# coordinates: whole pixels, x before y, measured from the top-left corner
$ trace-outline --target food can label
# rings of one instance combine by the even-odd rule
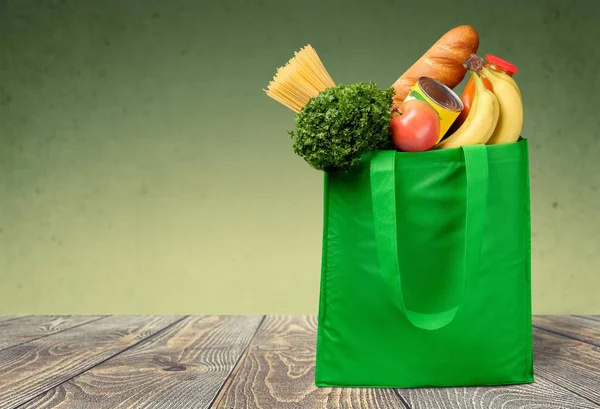
[[[440,121],[440,133],[438,139],[436,143],[440,141],[445,134],[456,119],[460,113],[460,111],[455,111],[449,110],[443,107],[430,98],[425,94],[421,90],[418,83],[416,83],[411,90],[405,101],[416,99],[426,102],[434,108],[438,114]]]

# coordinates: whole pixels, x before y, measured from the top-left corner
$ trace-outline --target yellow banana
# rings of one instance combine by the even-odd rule
[[[500,110],[500,116],[496,128],[486,144],[498,144],[516,142],[521,134],[523,122],[523,108],[520,90],[514,79],[505,73],[492,71],[483,67],[482,72],[490,82],[493,88],[493,92],[496,96],[499,102]]]
[[[460,128],[437,144],[433,149],[441,149],[456,148],[461,146],[479,144],[485,144],[491,136],[496,126],[500,112],[498,100],[494,94],[486,88],[479,74],[472,72],[475,85],[475,89],[473,103],[466,120],[460,127]]]

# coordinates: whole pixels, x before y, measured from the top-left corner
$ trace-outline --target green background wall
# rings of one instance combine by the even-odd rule
[[[525,100],[524,135],[530,138],[533,228],[533,300],[535,313],[600,313],[600,176],[599,53],[597,44],[600,1],[460,1],[359,1],[127,0],[5,0],[0,7],[0,313],[317,313],[322,213],[322,176],[293,153],[287,131],[294,126],[293,113],[265,96],[263,90],[277,68],[305,44],[311,43],[338,84],[370,80],[387,87],[445,31],[463,22],[473,25],[481,35],[480,55],[497,52],[520,67],[517,77]]]

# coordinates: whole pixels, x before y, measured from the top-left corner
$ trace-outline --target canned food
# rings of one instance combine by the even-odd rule
[[[463,109],[464,106],[459,96],[450,88],[431,77],[420,77],[409,93],[405,100],[406,101],[413,99],[419,99],[431,105],[437,112],[440,119],[440,132],[437,143],[439,142]]]

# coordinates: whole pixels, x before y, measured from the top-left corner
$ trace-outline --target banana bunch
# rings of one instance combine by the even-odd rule
[[[521,133],[523,122],[523,108],[520,90],[513,78],[505,73],[492,71],[483,66],[482,72],[492,85],[493,91],[498,99],[500,107],[500,114],[497,125],[487,144],[497,144],[508,143],[517,141]]]
[[[452,134],[438,143],[433,149],[442,149],[455,148],[466,145],[481,144],[498,144],[516,142],[521,134],[523,122],[523,106],[519,87],[511,76],[482,67],[479,71],[470,70],[475,84],[475,89],[472,107],[465,122]],[[487,89],[484,84],[481,75],[485,76],[492,86],[493,92]]]
[[[471,71],[475,86],[475,91],[472,106],[467,118],[457,131],[441,141],[433,149],[444,149],[455,148],[466,145],[481,144],[485,144],[492,136],[499,120],[500,112],[500,108],[499,101],[495,94],[486,88],[479,73]]]

